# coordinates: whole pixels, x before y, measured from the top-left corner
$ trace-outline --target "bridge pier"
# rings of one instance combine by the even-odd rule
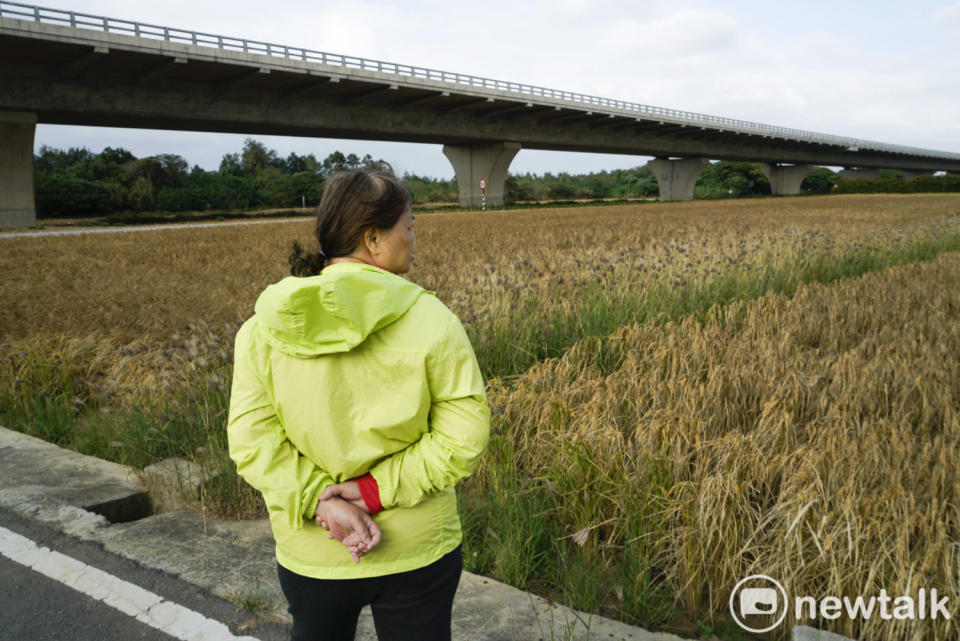
[[[761,168],[771,184],[771,193],[774,195],[796,195],[800,193],[802,183],[813,167],[805,164],[789,165],[767,164]]]
[[[912,170],[900,170],[903,179],[908,181],[921,176],[927,175],[931,175],[934,173],[930,171]]]
[[[453,165],[458,186],[460,207],[480,207],[482,194],[479,184],[480,179],[486,180],[486,196],[485,201],[487,205],[496,206],[502,205],[504,200],[504,186],[508,168],[512,160],[521,148],[520,143],[511,142],[471,145],[444,145],[443,152]]]
[[[0,228],[36,226],[36,214],[34,198],[34,181],[33,148],[37,116],[33,113],[0,111]]]
[[[700,174],[709,163],[709,159],[700,157],[678,159],[672,160],[659,157],[648,162],[647,165],[658,180],[660,201],[683,200],[692,200],[694,195],[694,186]]]
[[[879,168],[861,167],[847,167],[839,172],[840,177],[852,180],[871,180],[879,178],[881,170]]]

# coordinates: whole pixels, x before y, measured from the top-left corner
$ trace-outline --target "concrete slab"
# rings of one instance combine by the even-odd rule
[[[125,466],[67,450],[33,437],[0,427],[0,507],[6,508],[22,516],[60,525],[77,535],[108,525],[110,520],[118,521],[150,512],[149,499],[134,470]]]
[[[807,626],[800,625],[792,627],[791,634],[791,641],[855,641],[848,637],[828,631],[821,630]]]
[[[289,621],[284,598],[278,584],[272,535],[267,520],[231,522],[209,520],[195,510],[170,511],[116,524],[84,508],[125,500],[145,493],[133,469],[69,451],[0,426],[0,508],[43,522],[74,536],[97,541],[114,554],[173,575],[214,594],[236,602],[247,601],[263,605],[267,620]],[[453,639],[466,641],[563,640],[682,641],[680,637],[665,633],[653,633],[609,619],[578,612],[485,577],[464,572],[453,610]],[[375,641],[376,637],[369,609],[363,610],[356,640]]]

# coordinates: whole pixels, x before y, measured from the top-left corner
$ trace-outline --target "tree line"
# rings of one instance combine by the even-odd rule
[[[208,171],[196,165],[191,168],[187,160],[177,154],[163,154],[138,159],[127,150],[108,147],[98,154],[77,147],[65,151],[43,146],[35,157],[35,199],[38,217],[63,217],[96,216],[120,212],[243,210],[267,208],[287,208],[316,205],[326,176],[337,171],[362,167],[386,167],[385,161],[337,152],[320,161],[312,153],[304,156],[293,153],[284,158],[258,141],[247,138],[240,152],[224,155],[217,171]]]
[[[387,169],[385,160],[334,151],[321,161],[314,154],[284,156],[249,137],[239,152],[224,155],[217,170],[208,171],[174,153],[138,158],[127,150],[108,147],[96,154],[81,148],[61,150],[43,146],[35,156],[35,199],[38,218],[93,217],[125,212],[244,211],[273,208],[311,207],[317,205],[326,177],[335,172],[355,168]],[[507,203],[642,198],[652,198],[658,194],[657,180],[648,167],[579,174],[509,174],[506,180],[504,197]],[[804,193],[862,193],[868,191],[960,191],[960,177],[951,174],[944,177],[923,176],[907,181],[893,171],[885,170],[877,180],[845,180],[826,168],[814,168],[801,186]],[[743,197],[770,194],[770,185],[759,163],[722,161],[707,166],[695,185],[696,198]],[[403,175],[415,204],[455,203],[459,198],[456,181],[407,174]]]

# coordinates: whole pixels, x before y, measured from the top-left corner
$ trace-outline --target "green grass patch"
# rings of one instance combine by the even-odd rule
[[[667,624],[674,616],[674,597],[663,588],[662,571],[657,564],[659,546],[664,544],[659,518],[660,502],[672,481],[663,464],[650,460],[642,469],[622,468],[618,479],[598,478],[617,466],[601,460],[587,445],[559,442],[547,446],[553,456],[533,474],[529,462],[521,462],[514,453],[513,438],[498,428],[477,474],[463,483],[459,492],[464,535],[464,557],[467,570],[491,576],[522,589],[540,594],[574,608],[656,628]],[[600,487],[617,487],[615,493]]]

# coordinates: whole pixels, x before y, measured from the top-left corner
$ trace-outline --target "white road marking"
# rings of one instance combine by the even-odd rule
[[[18,232],[10,232],[0,233],[0,239],[10,238],[38,237],[111,233],[126,233],[175,229],[196,229],[227,226],[298,222],[308,222],[313,218],[310,216],[291,218],[282,218],[242,221],[227,221],[207,223],[179,223],[116,227],[93,227],[80,229]]]
[[[148,625],[182,641],[259,641],[251,636],[235,637],[224,624],[165,599],[147,590],[49,548],[39,546],[31,540],[0,526],[0,554],[14,561],[106,604]]]

